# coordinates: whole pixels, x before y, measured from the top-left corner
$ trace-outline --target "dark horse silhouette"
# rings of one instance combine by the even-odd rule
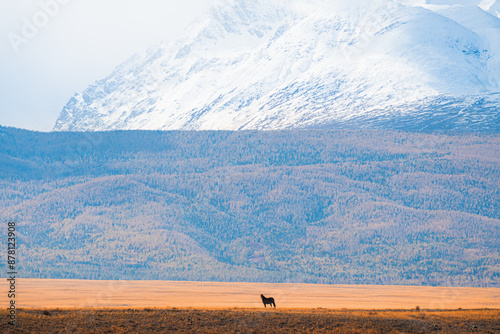
[[[261,298],[263,303],[266,308],[268,303],[271,307],[271,305],[275,307],[276,309],[276,306],[274,298],[270,297],[271,298],[267,298],[262,294],[261,293]]]

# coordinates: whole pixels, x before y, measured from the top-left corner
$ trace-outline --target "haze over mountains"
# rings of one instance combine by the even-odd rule
[[[402,1],[250,0],[233,0],[217,3],[208,14],[190,27],[175,41],[152,48],[143,54],[134,56],[120,66],[108,77],[93,84],[86,90],[73,96],[61,113],[53,130],[70,131],[131,129],[192,130],[286,129],[293,128],[393,128],[409,130],[449,129],[479,131],[500,131],[500,36],[499,1]]]
[[[464,286],[500,286],[500,190],[500,136],[496,134],[435,134],[374,130],[215,131],[121,131],[82,133],[39,133],[0,127],[0,216],[17,221],[20,271],[25,278],[134,279],[235,281]],[[1,261],[0,270],[6,270],[7,261]]]

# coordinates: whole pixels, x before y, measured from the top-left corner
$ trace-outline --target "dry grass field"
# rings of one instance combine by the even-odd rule
[[[18,325],[15,329],[3,322],[0,326],[0,333],[159,333],[167,332],[184,333],[368,333],[487,333],[500,333],[500,310],[410,311],[383,310],[379,311],[309,309],[206,309],[150,308],[136,309],[128,308],[126,309],[29,309],[19,312]],[[1,310],[0,317],[5,320],[6,310]]]
[[[155,281],[97,281],[20,279],[16,285],[17,327],[7,325],[7,307],[2,307],[0,311],[0,333],[156,333],[161,332],[198,333],[500,333],[500,289],[412,287],[392,286],[368,286],[289,284],[175,282]],[[276,298],[277,308],[264,308],[259,297],[261,293]],[[6,294],[0,294],[0,304],[7,306]],[[6,283],[1,283],[0,288],[7,292]]]
[[[500,309],[500,288],[450,288],[428,287],[386,286],[292,284],[238,283],[151,281],[106,281],[70,280],[18,279],[16,302],[22,308],[76,308],[99,307],[114,308],[127,307],[230,308],[262,308],[260,294],[275,297],[278,308],[316,308],[320,307],[330,309],[414,309],[417,305],[424,309]],[[7,294],[0,294],[0,305],[7,305]],[[8,291],[7,281],[2,279],[0,285],[1,291]]]

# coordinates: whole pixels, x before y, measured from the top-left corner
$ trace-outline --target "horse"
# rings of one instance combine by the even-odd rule
[[[270,306],[274,306],[275,309],[276,307],[276,306],[274,298],[271,297],[267,298],[262,294],[261,293],[261,298],[263,303],[266,308],[267,306],[265,305],[269,304]]]

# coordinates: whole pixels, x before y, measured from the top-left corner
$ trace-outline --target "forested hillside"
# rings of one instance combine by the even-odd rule
[[[38,133],[0,127],[0,216],[2,221],[16,220],[18,224],[20,273],[24,277],[65,278],[201,280],[435,285],[500,286],[500,136],[483,134],[417,133],[382,131],[333,131],[311,130],[257,132],[175,132],[141,131],[97,133]]]

